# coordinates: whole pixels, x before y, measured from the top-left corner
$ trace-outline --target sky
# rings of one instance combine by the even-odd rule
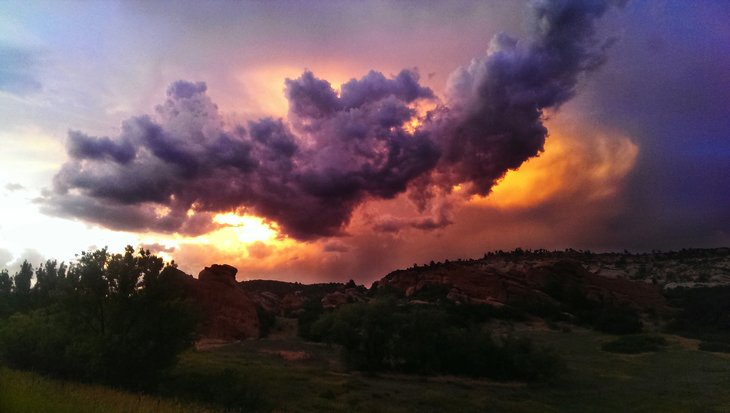
[[[240,279],[269,278],[304,282],[345,281],[372,282],[394,269],[446,259],[479,257],[489,250],[527,248],[649,251],[730,245],[730,28],[730,2],[705,0],[694,2],[633,0],[435,1],[277,1],[271,2],[3,1],[0,9],[0,268],[16,269],[24,259],[36,264],[47,258],[69,261],[82,251],[104,247],[120,252],[125,245],[147,248],[194,274],[213,262],[235,265]]]

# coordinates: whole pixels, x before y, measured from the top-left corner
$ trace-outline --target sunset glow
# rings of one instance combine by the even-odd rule
[[[268,224],[263,218],[247,215],[238,215],[234,213],[227,213],[223,214],[219,214],[214,217],[214,222],[227,226],[211,234],[212,237],[228,238],[228,234],[215,235],[216,232],[225,231],[235,233],[238,240],[243,243],[252,243],[257,241],[268,242],[275,240],[279,234],[277,233],[275,224]]]
[[[470,202],[502,208],[524,208],[538,205],[561,193],[570,192],[580,189],[588,189],[592,198],[608,197],[615,193],[626,174],[633,168],[639,150],[637,145],[627,138],[609,137],[597,138],[593,147],[581,146],[559,135],[553,135],[546,143],[544,152],[539,156],[528,160],[517,170],[509,170],[486,197],[474,197]]]
[[[154,2],[63,4],[12,1],[0,3],[0,27],[6,28],[0,48],[0,205],[0,268],[16,269],[26,258],[36,264],[49,257],[71,262],[75,255],[92,248],[145,247],[193,274],[215,262],[237,266],[240,277],[371,281],[391,270],[422,261],[482,255],[488,249],[534,248],[655,249],[722,246],[730,243],[728,116],[730,80],[726,53],[730,41],[721,1],[703,5],[596,2],[575,2],[580,24],[551,23],[550,2],[435,2],[319,3],[215,2],[215,8],[184,2],[171,9]]]

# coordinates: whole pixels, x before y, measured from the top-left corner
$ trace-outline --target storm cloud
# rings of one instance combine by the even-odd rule
[[[449,79],[446,100],[440,103],[431,89],[421,86],[416,70],[404,70],[391,78],[375,71],[341,85],[339,91],[309,71],[284,83],[290,110],[286,119],[264,118],[241,125],[227,125],[203,82],[176,81],[167,90],[166,100],[151,114],[125,120],[117,137],[95,137],[76,130],[68,133],[67,150],[70,159],[55,176],[53,188],[41,200],[45,213],[74,217],[116,229],[201,234],[215,228],[214,214],[231,210],[256,214],[274,221],[289,236],[302,240],[343,234],[355,208],[370,199],[391,199],[409,190],[424,210],[434,193],[449,192],[454,185],[464,184],[465,193],[487,195],[498,179],[541,151],[547,134],[542,111],[562,105],[575,95],[580,75],[601,65],[608,43],[595,39],[594,22],[610,7],[610,1],[531,1],[531,31],[525,43],[501,33],[491,41],[486,55],[455,71]],[[447,206],[430,207],[436,217],[379,223],[384,230],[405,225],[426,231],[451,224]],[[420,116],[415,107],[421,102],[432,102],[437,108]]]

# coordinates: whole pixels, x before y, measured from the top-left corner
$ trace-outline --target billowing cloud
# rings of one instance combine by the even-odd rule
[[[53,189],[43,197],[43,210],[50,214],[75,217],[116,229],[200,234],[215,228],[214,214],[229,211],[252,213],[274,221],[284,233],[301,241],[343,234],[356,208],[369,200],[388,200],[410,191],[411,197],[428,216],[406,220],[395,218],[378,223],[380,231],[393,232],[404,226],[425,230],[441,228],[451,223],[450,207],[444,200],[454,185],[464,185],[463,194],[487,195],[500,177],[542,151],[548,129],[543,124],[543,110],[559,107],[574,95],[580,75],[597,67],[603,60],[607,44],[594,38],[594,21],[608,9],[609,1],[531,1],[531,34],[524,44],[502,33],[492,40],[487,55],[456,71],[449,79],[446,101],[439,103],[432,90],[421,85],[416,70],[404,70],[391,78],[375,71],[343,84],[337,92],[330,83],[308,71],[284,83],[290,110],[287,119],[263,118],[240,125],[228,125],[208,95],[206,83],[179,81],[168,87],[166,99],[151,115],[127,119],[116,137],[94,137],[78,131],[69,132],[67,149],[70,159],[55,176]],[[420,115],[415,106],[424,100],[438,105],[434,110]]]
[[[17,183],[7,183],[4,188],[8,191],[12,192],[15,191],[19,191],[24,189],[26,188],[22,185]]]

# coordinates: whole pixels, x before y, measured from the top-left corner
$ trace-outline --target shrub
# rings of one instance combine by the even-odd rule
[[[672,332],[700,339],[704,341],[730,343],[730,286],[720,286],[688,289],[682,288],[677,288],[667,292],[670,302],[675,306],[681,308],[681,311],[669,325],[668,330]]]
[[[628,354],[635,354],[647,352],[654,352],[659,351],[668,344],[665,338],[660,336],[646,335],[627,335],[606,343],[602,344],[602,350],[610,352]]]
[[[257,306],[257,314],[259,323],[260,335],[261,338],[268,336],[271,330],[276,324],[276,315],[272,312],[265,309],[261,307]]]
[[[164,377],[160,386],[159,394],[185,400],[201,402],[223,407],[232,412],[247,412],[256,410],[261,408],[263,403],[260,390],[252,381],[236,370],[227,368],[222,370],[203,371],[195,369],[177,369]]]
[[[701,341],[699,345],[699,350],[710,352],[730,353],[730,343],[723,342]]]
[[[362,303],[343,306],[333,312],[325,314],[312,326],[312,332],[326,341],[342,345],[346,364],[349,368],[374,372],[387,370],[419,374],[451,374],[500,379],[516,379],[533,380],[552,376],[557,373],[560,363],[554,355],[542,348],[535,346],[530,339],[507,336],[493,336],[490,332],[481,330],[477,324],[460,319],[443,307],[398,306],[394,300],[375,300],[368,304]]]

